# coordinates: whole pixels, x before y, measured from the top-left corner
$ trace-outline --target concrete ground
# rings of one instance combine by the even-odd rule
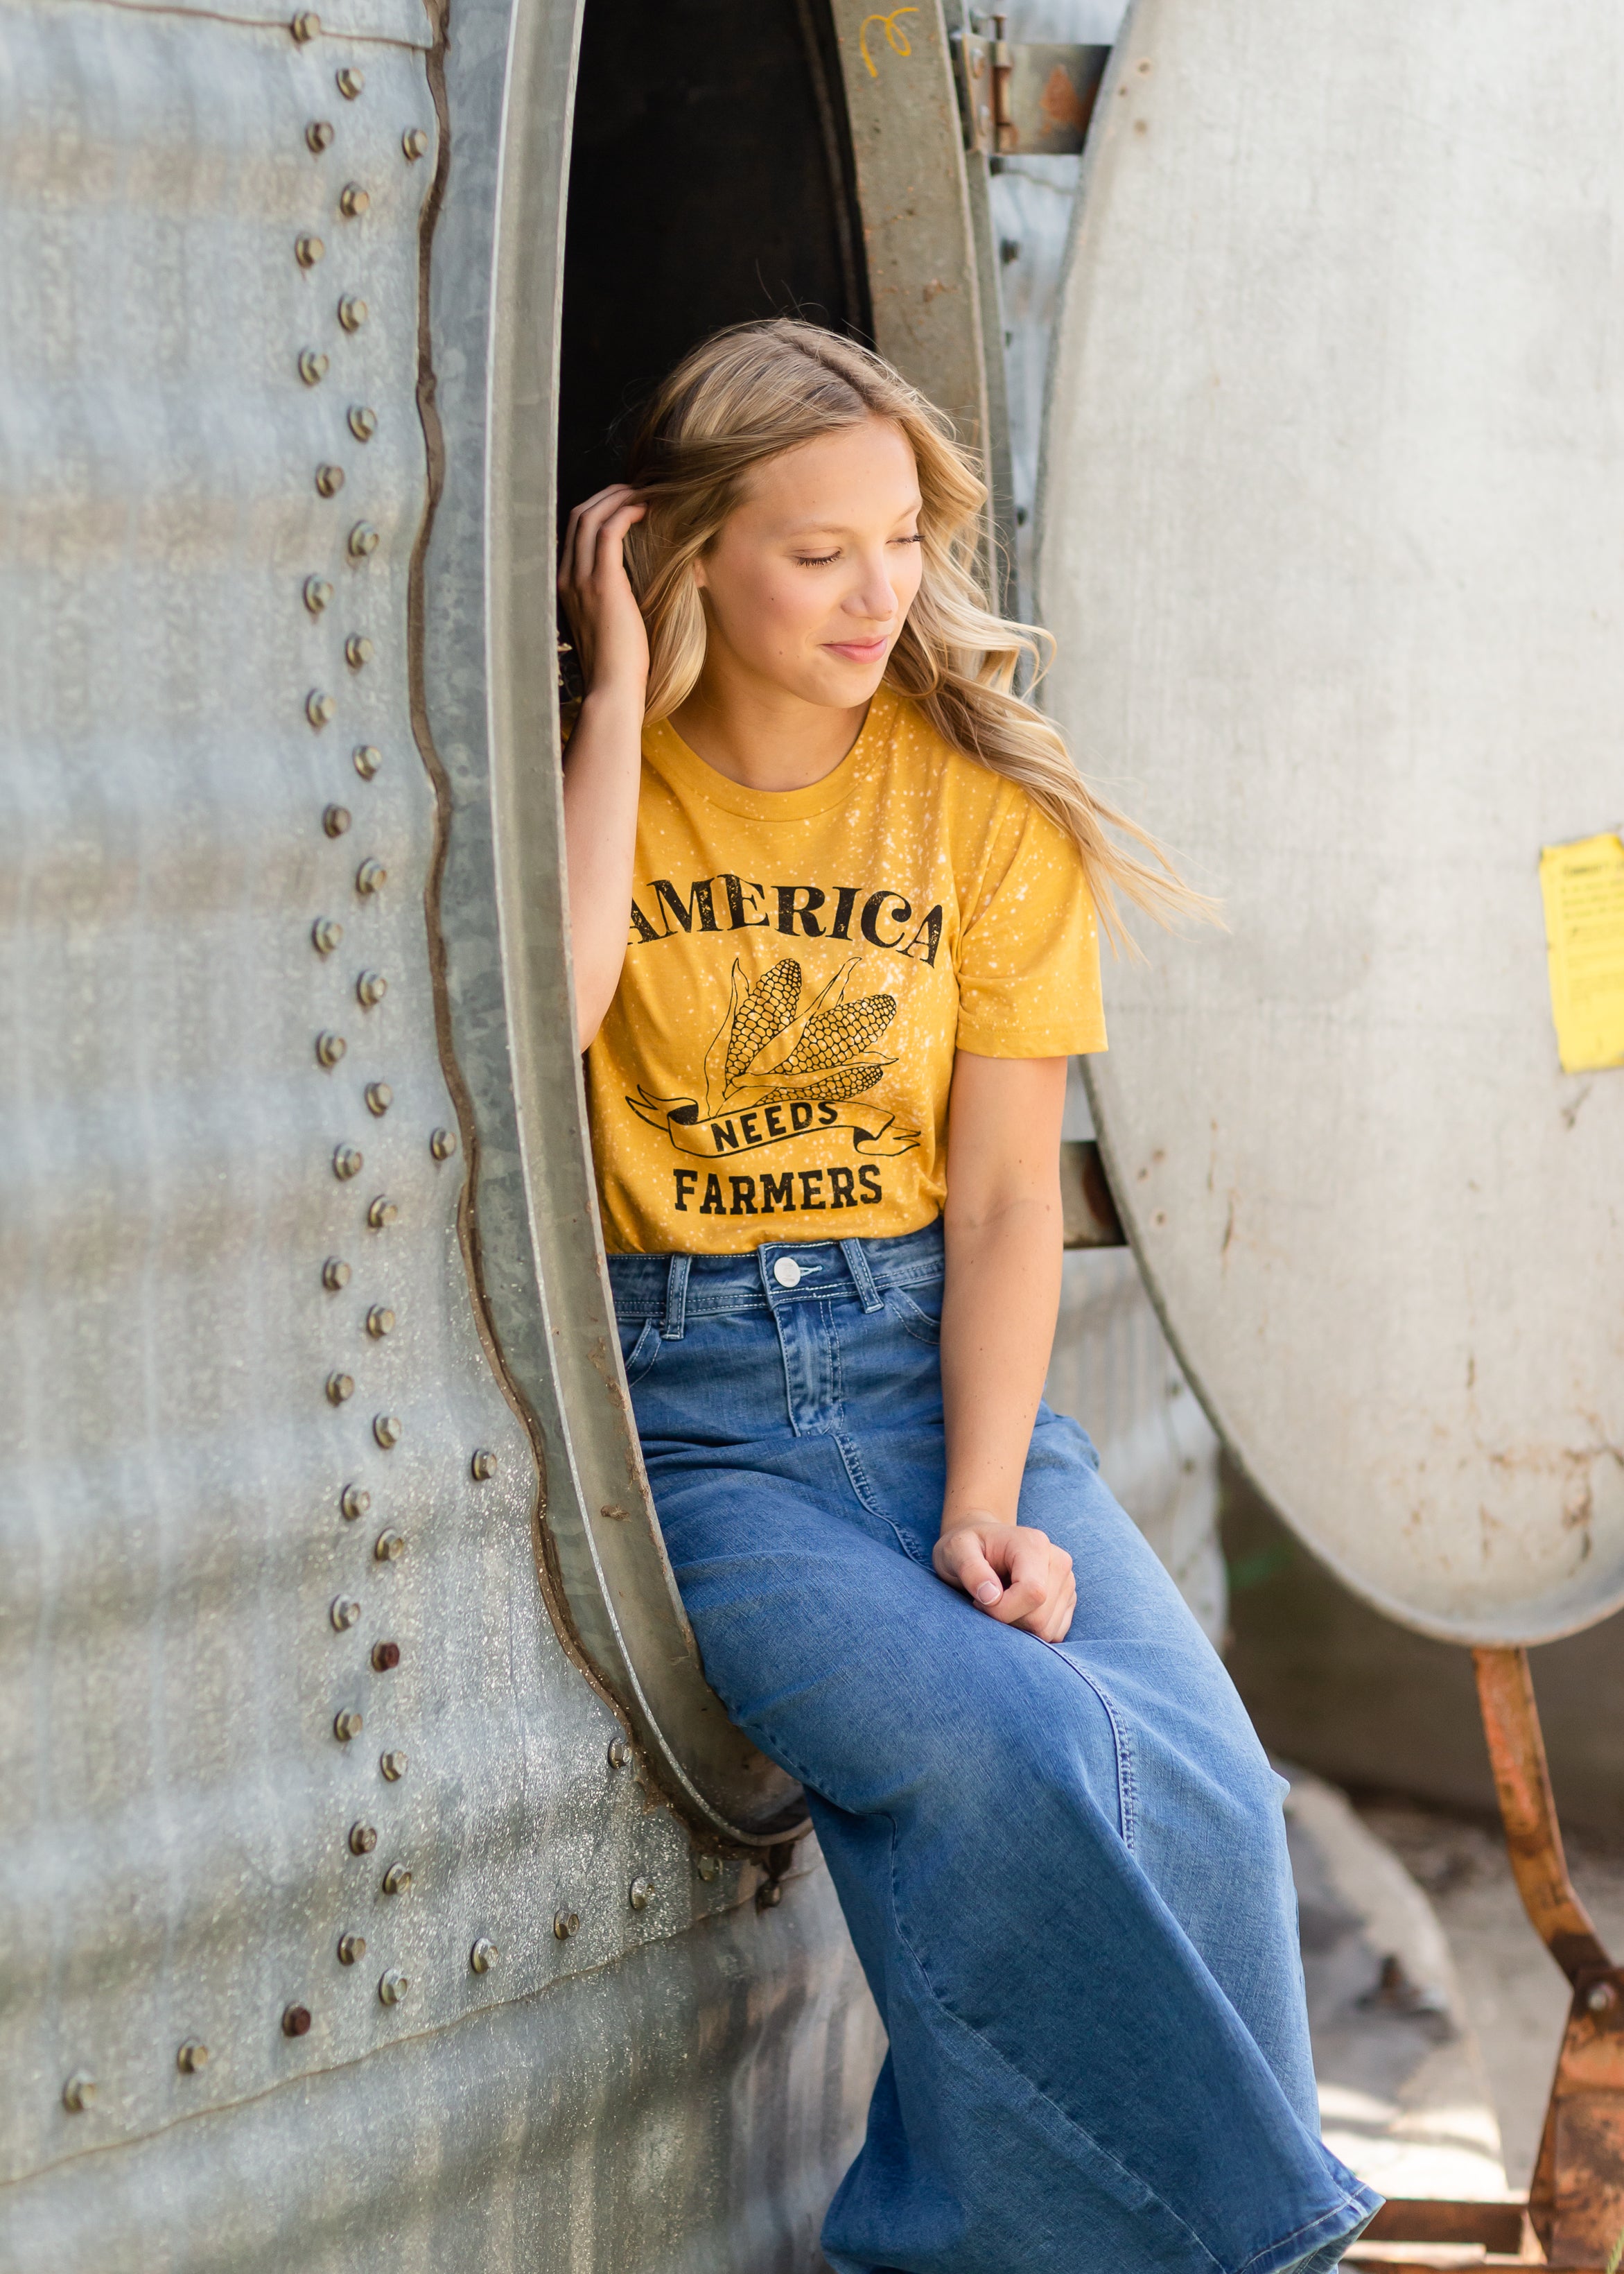
[[[1486,1824],[1403,1799],[1369,1799],[1359,1802],[1358,1818],[1400,1858],[1427,1896],[1448,1940],[1470,2026],[1478,2043],[1503,2145],[1507,2180],[1515,2189],[1525,2189],[1531,2173],[1547,2094],[1568,2004],[1566,1982],[1526,1921],[1498,1830]],[[1603,1941],[1616,1956],[1624,1950],[1624,1841],[1570,1832],[1565,1838],[1571,1876]]]

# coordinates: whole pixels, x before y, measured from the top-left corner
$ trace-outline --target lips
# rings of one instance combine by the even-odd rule
[[[889,644],[889,636],[883,636],[869,642],[824,643],[826,651],[857,663],[867,663],[880,659],[885,652]]]

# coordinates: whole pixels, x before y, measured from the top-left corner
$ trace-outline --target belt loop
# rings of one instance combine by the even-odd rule
[[[865,1313],[873,1313],[883,1308],[861,1239],[853,1237],[843,1239],[840,1246]]]
[[[691,1259],[687,1254],[674,1254],[671,1256],[665,1299],[663,1339],[674,1341],[683,1338],[685,1328],[686,1300]]]

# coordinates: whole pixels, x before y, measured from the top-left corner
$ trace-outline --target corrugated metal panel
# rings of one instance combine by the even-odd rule
[[[315,2074],[243,2108],[220,2112],[0,2192],[0,2267],[13,2274],[812,2274],[823,2264],[815,2242],[832,2176],[856,2149],[876,2059],[875,2029],[826,1874],[820,1870],[787,1885],[781,1907],[761,1915],[750,1905],[672,1943],[645,1948],[529,2000],[491,2007],[453,2028],[390,2046],[355,2069]]]
[[[805,2205],[831,2185],[876,2051],[874,2021],[821,1877],[801,1949],[750,1942],[752,1868],[699,1877],[687,1831],[608,1751],[620,1723],[549,1623],[536,1577],[538,1465],[482,1345],[462,1246],[465,1148],[441,1057],[427,895],[441,817],[414,738],[412,558],[429,500],[419,384],[421,220],[435,163],[435,103],[421,53],[74,1],[0,19],[0,675],[5,1227],[0,1694],[0,2008],[2,2263],[25,2267],[365,2263],[331,2143],[366,2155],[367,2228],[421,2263],[514,2263],[455,2210],[477,2165],[523,2248],[568,2153],[577,2215],[547,2264],[697,2264],[703,2234],[765,2220],[783,2265],[805,2263]],[[553,2094],[590,2029],[606,2080],[625,2070],[649,1998],[667,2010],[648,2072],[665,2147],[628,2159],[609,2120],[575,2138],[528,2112],[515,2077],[533,2067]],[[722,1984],[684,1930],[702,1922],[761,1963],[751,1996]],[[506,19],[466,19],[470,67],[500,88]],[[786,2158],[801,2242],[762,2198],[768,2150]],[[671,1961],[634,1997],[605,1969],[640,1946]],[[422,2155],[462,2107],[477,2111],[461,2164]],[[687,2156],[725,2159],[710,2190],[670,2183]],[[228,2218],[210,2191],[237,2158],[246,2190]],[[695,2088],[685,2042],[715,2060],[709,2097]],[[64,2104],[73,2074],[94,2080],[90,2105]]]

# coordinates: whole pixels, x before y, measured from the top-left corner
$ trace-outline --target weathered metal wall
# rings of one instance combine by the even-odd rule
[[[814,1849],[764,1914],[756,1867],[703,1854],[636,1766],[612,1762],[625,1731],[538,1584],[545,1443],[551,1519],[580,1472],[523,1382],[505,1397],[471,1292],[470,1254],[505,1272],[507,1315],[544,1314],[496,1204],[536,1213],[455,1056],[509,1049],[515,1014],[497,960],[477,774],[436,753],[431,723],[485,748],[482,509],[489,280],[430,328],[422,294],[434,182],[489,223],[515,26],[496,4],[462,11],[448,85],[415,0],[308,26],[54,0],[0,17],[0,661],[6,1329],[0,1503],[0,2267],[286,2266],[801,2267],[878,2058],[875,2022]],[[561,174],[572,21],[538,9],[519,31],[567,74],[538,161]],[[485,1138],[492,1237],[470,1216],[467,1163]],[[432,493],[441,481],[445,553],[422,580]],[[541,260],[539,368],[549,373],[554,288]],[[521,406],[548,443],[547,394]]]

